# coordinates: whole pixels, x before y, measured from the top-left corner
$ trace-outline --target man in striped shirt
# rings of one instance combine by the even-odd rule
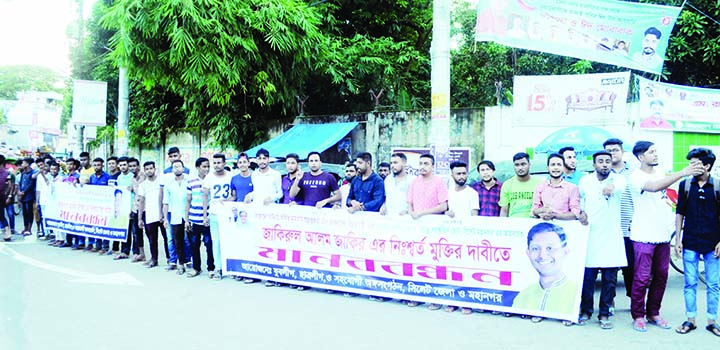
[[[205,226],[203,222],[203,194],[202,183],[209,171],[210,167],[210,162],[206,157],[201,157],[196,160],[195,164],[197,171],[198,177],[192,178],[188,181],[187,190],[186,221],[185,219],[186,230],[189,232],[190,250],[192,257],[192,270],[186,274],[188,278],[196,277],[201,271],[200,244],[200,235],[205,245],[207,257],[207,270],[211,272],[215,270],[211,239],[209,226]]]

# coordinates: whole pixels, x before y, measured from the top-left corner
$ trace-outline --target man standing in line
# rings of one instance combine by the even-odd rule
[[[167,153],[168,157],[168,160],[171,164],[171,165],[164,169],[163,173],[166,174],[170,174],[169,178],[172,178],[173,168],[172,170],[172,163],[176,160],[180,160],[181,156],[180,151],[178,147],[173,146],[169,148]],[[185,168],[184,172],[185,174],[189,174],[189,168]]]
[[[171,165],[164,169],[161,179],[160,203],[164,203],[164,196],[165,192],[163,188],[166,182],[170,182],[174,181],[175,177],[173,173],[172,163],[176,160],[181,160],[181,155],[179,149],[173,146],[168,149],[168,159]],[[176,265],[174,264],[182,265],[190,262],[188,260],[180,262],[177,260],[176,245],[172,232],[168,237],[169,242],[167,242],[170,255],[170,259],[172,263],[168,266],[168,270],[173,270]],[[185,252],[190,252],[190,243],[186,239],[182,244],[184,245]],[[184,167],[184,174],[189,174],[189,169]],[[161,229],[165,230],[165,225],[163,225]],[[189,259],[189,255],[185,257]]]
[[[493,162],[488,160],[483,160],[478,164],[477,169],[481,179],[482,180],[476,183],[471,187],[479,194],[479,216],[487,216],[496,217],[500,215],[500,207],[499,202],[502,183],[494,177],[495,171],[495,166]]]
[[[43,229],[41,214],[41,209],[45,204],[45,198],[43,198],[42,193],[46,193],[49,189],[50,183],[52,180],[49,175],[49,167],[41,157],[36,160],[37,170],[32,174],[36,181],[36,194],[35,219],[39,238],[43,238],[47,237]],[[51,245],[53,242],[51,239]]]
[[[222,280],[222,262],[217,213],[215,207],[220,206],[222,202],[231,199],[231,185],[232,175],[225,168],[226,162],[225,155],[219,153],[214,155],[212,160],[213,172],[206,176],[202,183],[203,197],[203,225],[209,228],[211,236],[214,262],[217,264],[216,269],[209,271],[209,277],[214,280]]]
[[[85,184],[89,183],[90,176],[96,172],[91,165],[90,160],[90,156],[88,152],[81,152],[79,158],[81,166],[79,170],[81,176],[79,180],[81,184]]]
[[[703,169],[702,173],[691,178],[680,181],[678,201],[676,211],[676,235],[675,240],[676,254],[683,257],[684,275],[684,290],[685,308],[687,320],[676,329],[676,333],[685,334],[696,329],[697,304],[698,266],[701,256],[704,262],[707,295],[706,302],[707,325],[705,329],[713,334],[720,337],[720,329],[716,324],[719,296],[720,264],[718,260],[720,253],[720,198],[715,198],[720,189],[714,187],[720,182],[711,178],[710,173],[714,164],[716,157],[711,150],[703,148],[695,148],[689,152],[686,157],[692,165],[702,165]]]
[[[283,193],[283,197],[281,201],[282,204],[289,204],[292,202],[299,204],[296,198],[290,196],[290,190],[296,180],[300,177],[302,177],[303,173],[298,164],[299,162],[299,156],[295,153],[291,153],[286,156],[285,168],[286,167],[287,174],[282,177],[281,181],[281,185]]]
[[[117,160],[117,167],[119,171],[118,175],[116,179],[118,188],[125,189],[130,192],[131,204],[134,200],[134,195],[132,192],[132,185],[135,174],[131,173],[128,163],[128,158],[123,156]],[[139,252],[137,249],[136,243],[133,239],[133,232],[137,227],[137,222],[134,223],[131,212],[128,221],[127,238],[125,242],[122,242],[120,249],[120,253],[115,256],[113,260],[120,260],[129,258],[131,247],[133,248],[133,254],[138,256]],[[115,248],[116,241],[113,245]]]
[[[466,185],[468,172],[467,164],[460,162],[454,162],[450,163],[451,175],[455,184],[449,189],[447,202],[448,210],[444,213],[451,218],[463,219],[473,216],[478,216],[479,208],[479,196],[476,190]],[[450,312],[457,310],[457,306],[449,305],[445,307],[445,311]],[[472,308],[463,307],[461,313],[467,315],[472,313]]]
[[[508,180],[504,183],[500,192],[500,199],[499,204],[501,208],[500,217],[521,217],[532,218],[533,195],[537,184],[541,181],[540,178],[531,176],[529,172],[530,168],[529,154],[522,152],[513,155],[514,170],[516,175]]]
[[[341,207],[346,207],[347,199],[349,195],[352,180],[357,174],[357,167],[354,163],[350,162],[345,165],[345,176],[340,186],[341,198],[341,203],[336,204]]]
[[[163,219],[166,229],[170,229],[171,234],[175,242],[186,242],[184,221],[187,198],[188,177],[185,173],[185,168],[183,162],[179,159],[175,159],[172,164],[174,178],[170,181],[165,182],[164,188],[163,205]],[[177,274],[181,275],[185,273],[185,267],[183,262],[187,261],[185,248],[185,244],[176,244],[176,252]],[[170,267],[174,263],[171,256]]]
[[[134,241],[136,242],[133,248],[137,247],[138,253],[130,259],[132,263],[145,261],[146,259],[144,251],[144,227],[139,223],[142,219],[144,222],[144,213],[139,211],[140,199],[138,194],[140,185],[145,179],[144,169],[140,170],[139,160],[135,158],[128,158],[128,164],[129,172],[133,174],[132,185],[132,203],[130,216],[130,220],[134,227],[132,231]]]
[[[5,209],[6,217],[9,223],[9,227],[12,234],[17,234],[15,227],[15,216],[14,205],[17,198],[17,179],[15,171],[11,170],[6,170],[8,174],[5,181],[6,183],[6,189],[4,193],[6,195],[5,204]],[[0,181],[2,180],[0,177]]]
[[[380,215],[403,215],[408,214],[408,206],[407,195],[410,184],[416,177],[406,174],[406,167],[407,159],[405,153],[393,153],[391,156],[391,168],[392,176],[387,176],[384,180],[384,186],[386,199],[380,210]]]
[[[599,320],[601,329],[612,329],[613,325],[609,318],[615,295],[618,268],[626,265],[627,261],[624,252],[624,243],[620,221],[620,201],[626,187],[626,178],[611,171],[612,155],[604,151],[593,154],[593,165],[596,171],[580,179],[579,187],[582,209],[588,214],[589,228],[588,245],[582,291],[580,314],[578,324],[583,325],[590,320],[593,313],[593,299],[598,272],[600,272],[602,284],[599,305]]]
[[[564,220],[580,220],[583,224],[587,224],[587,218],[581,210],[579,192],[577,186],[567,181],[563,175],[563,157],[558,154],[551,154],[547,160],[547,167],[549,175],[548,179],[539,183],[536,187],[533,197],[533,206],[532,211],[533,215],[547,221],[555,219]]]
[[[104,171],[104,160],[101,158],[95,158],[93,161],[93,165],[94,173],[90,176],[88,184],[90,185],[103,186],[108,186],[110,178],[109,174]],[[93,252],[97,252],[101,255],[103,255],[110,252],[109,240],[106,240],[90,238],[88,248]],[[95,248],[90,248],[91,244],[95,244]]]
[[[275,202],[282,197],[281,174],[275,170],[269,167],[268,163],[270,157],[269,152],[265,149],[259,149],[256,154],[256,159],[258,163],[258,167],[257,171],[253,171],[251,177],[253,186],[253,190],[245,200],[246,204],[252,202],[267,205]]]
[[[665,202],[665,190],[684,176],[698,176],[706,170],[701,164],[692,164],[681,171],[667,176],[657,168],[659,158],[656,146],[650,141],[638,141],[633,148],[633,153],[640,162],[641,166],[630,174],[629,183],[635,208],[640,208],[644,210],[635,210],[630,229],[635,255],[635,273],[633,281],[631,304],[631,314],[633,318],[633,329],[639,332],[646,332],[646,322],[665,329],[672,328],[660,315],[660,309],[667,282],[670,253],[670,240],[674,225],[671,209]]]
[[[118,167],[118,157],[114,156],[112,156],[108,158],[107,159],[108,175],[110,176],[110,180],[117,180],[118,176],[122,173],[121,172]]]
[[[579,182],[581,175],[576,172],[576,168],[577,162],[576,153],[573,147],[568,146],[560,149],[558,153],[562,156],[563,160],[563,166],[564,176],[565,180],[577,186]]]
[[[387,162],[380,162],[378,166],[378,174],[383,180],[387,178],[391,171],[391,165]]]
[[[33,158],[24,158],[21,165],[22,173],[19,187],[18,196],[21,203],[23,216],[24,226],[22,233],[23,236],[30,236],[34,217],[34,213],[33,209],[36,197],[36,179],[33,179],[31,166],[33,163]]]
[[[630,298],[632,289],[632,281],[634,273],[634,255],[633,244],[630,238],[630,233],[629,229],[631,220],[633,215],[633,208],[632,197],[629,184],[620,197],[620,221],[624,239],[626,259],[627,259],[627,266],[621,269],[626,290],[627,297]],[[622,140],[611,138],[604,142],[603,146],[605,150],[612,155],[612,163],[611,172],[624,176],[626,184],[630,173],[630,169],[627,163],[623,159],[624,153]],[[614,306],[609,313],[614,314]]]
[[[3,241],[7,242],[12,240],[12,232],[6,217],[5,216],[5,207],[8,200],[4,200],[0,204],[0,227],[3,231]],[[0,195],[4,195],[6,199],[8,191],[7,179],[9,178],[9,174],[6,168],[6,160],[4,155],[0,155]]]
[[[155,268],[158,264],[158,229],[163,236],[165,255],[168,260],[168,270],[170,270],[170,258],[167,235],[163,225],[164,219],[162,215],[160,201],[160,193],[162,190],[160,184],[161,180],[156,172],[155,163],[151,161],[143,163],[143,168],[145,175],[145,179],[139,185],[137,196],[139,202],[138,209],[138,214],[142,216],[138,221],[138,227],[145,229],[150,246],[151,259],[144,264],[147,268]]]
[[[336,179],[330,174],[322,170],[322,162],[320,157],[320,153],[313,151],[308,154],[308,164],[310,171],[305,173],[293,183],[290,192],[290,198],[301,197],[303,201],[302,205],[309,206],[313,206],[317,208],[330,207],[331,204],[341,200],[341,197]]]
[[[237,159],[238,173],[231,178],[231,200],[238,202],[245,202],[247,195],[253,192],[252,172],[249,167],[250,163],[247,154],[243,152],[238,155]]]
[[[361,152],[357,155],[355,163],[357,170],[357,175],[352,180],[350,189],[347,200],[344,204],[348,207],[348,212],[353,213],[359,211],[365,211],[378,212],[385,201],[385,193],[383,180],[372,170],[372,157],[370,153],[366,152]]]
[[[215,271],[213,252],[213,247],[209,227],[203,224],[203,194],[202,183],[209,172],[210,168],[210,163],[207,158],[201,157],[194,161],[198,176],[188,181],[187,192],[186,217],[185,224],[190,236],[192,263],[192,270],[187,273],[187,278],[193,278],[200,274],[201,270],[201,263],[200,250],[201,238],[206,248],[207,264],[207,271]]]
[[[448,210],[448,189],[447,185],[441,178],[434,175],[434,157],[430,154],[424,154],[420,156],[419,165],[419,176],[412,181],[408,189],[407,197],[409,213],[414,220],[426,215],[443,214]],[[431,310],[437,310],[441,308],[441,305],[432,303],[427,307]],[[421,302],[413,301],[407,301],[409,307],[417,307]]]
[[[67,171],[67,175],[62,182],[74,185],[79,184],[80,174],[78,170],[80,167],[80,163],[77,159],[70,158],[66,161]],[[85,237],[83,236],[67,234],[66,237],[66,243],[63,247],[71,247],[72,250],[81,250],[85,248]]]

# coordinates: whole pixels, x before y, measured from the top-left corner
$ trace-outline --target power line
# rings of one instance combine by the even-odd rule
[[[720,25],[720,22],[717,20],[713,18],[697,8],[688,1],[686,1],[685,4],[686,4],[693,9],[706,17],[715,23],[719,25]]]

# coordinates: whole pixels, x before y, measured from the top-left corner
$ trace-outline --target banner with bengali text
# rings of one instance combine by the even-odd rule
[[[626,122],[626,110],[630,76],[629,72],[570,75],[536,76],[515,76],[513,86],[514,108],[516,116],[513,120],[513,124],[524,126],[555,126],[564,127],[574,125],[603,125]]]
[[[476,41],[493,41],[508,46],[545,52],[559,55],[584,59],[660,74],[662,70],[669,37],[682,8],[624,1],[606,0],[583,1],[577,0],[479,0],[478,5],[476,33]]]
[[[699,88],[657,82],[637,76],[640,88],[639,127],[645,129],[688,132],[720,133],[720,90],[715,89]]]
[[[238,203],[225,203],[219,214],[219,225],[223,271],[227,274],[326,289],[409,300],[570,320],[577,320],[584,270],[588,229],[575,221],[544,222],[536,219],[477,217],[459,220],[440,215],[425,216],[415,220],[408,216],[389,217],[367,212],[350,213],[341,209],[318,209],[310,207],[273,204],[268,206]],[[528,245],[528,233],[534,232]]]
[[[71,234],[107,240],[120,241],[126,241],[130,209],[130,191],[114,186],[75,185],[61,182],[51,184],[49,193],[42,192],[40,196],[45,197],[41,207],[45,229]]]

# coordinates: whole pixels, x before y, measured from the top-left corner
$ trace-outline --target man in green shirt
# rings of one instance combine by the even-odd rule
[[[530,164],[529,155],[523,151],[513,156],[513,162],[516,175],[505,182],[504,182],[501,190],[499,204],[501,208],[500,217],[521,217],[532,218],[533,195],[536,187],[540,180],[539,178],[530,175]]]

